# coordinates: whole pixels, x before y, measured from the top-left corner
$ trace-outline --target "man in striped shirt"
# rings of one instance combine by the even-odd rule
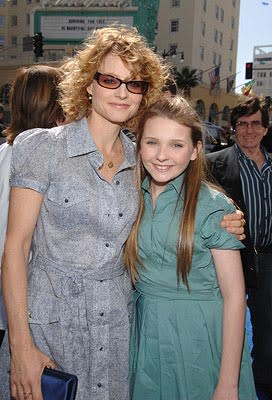
[[[234,107],[231,113],[231,123],[234,133],[235,145],[218,152],[207,154],[207,159],[211,174],[244,213],[246,221],[245,231],[246,237],[244,241],[245,249],[241,251],[248,297],[248,305],[250,309],[253,332],[253,369],[258,400],[272,399],[272,157],[261,144],[262,139],[267,133],[269,122],[269,115],[267,106],[261,98],[253,97]]]

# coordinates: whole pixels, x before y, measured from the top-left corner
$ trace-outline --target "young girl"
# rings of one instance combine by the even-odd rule
[[[239,250],[243,245],[218,225],[223,215],[235,211],[234,206],[225,195],[205,180],[202,129],[201,123],[196,113],[184,99],[177,97],[170,99],[165,98],[154,104],[142,117],[139,128],[137,169],[138,173],[138,183],[141,194],[140,210],[125,249],[125,259],[135,284],[134,303],[135,309],[131,341],[131,400],[255,400],[256,398],[249,356],[244,345],[245,301],[245,290]]]

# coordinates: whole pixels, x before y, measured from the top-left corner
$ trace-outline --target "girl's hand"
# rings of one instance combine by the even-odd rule
[[[54,368],[56,367],[54,363],[50,358],[40,351],[33,345],[28,349],[22,349],[12,353],[10,367],[10,378],[11,394],[14,399],[19,400],[44,400],[41,391],[41,377],[44,367]]]

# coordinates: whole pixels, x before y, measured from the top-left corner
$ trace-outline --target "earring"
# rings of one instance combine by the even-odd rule
[[[92,100],[92,94],[89,94],[88,99],[89,97],[90,103]]]

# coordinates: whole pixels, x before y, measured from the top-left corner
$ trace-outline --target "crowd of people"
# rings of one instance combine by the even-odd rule
[[[0,201],[5,217],[1,222],[2,287],[3,305],[1,326],[3,340],[0,350],[0,399],[42,400],[41,377],[45,366],[78,375],[77,400],[142,400],[196,399],[207,400],[256,400],[255,384],[261,400],[271,399],[270,372],[270,319],[263,316],[269,313],[271,246],[271,157],[260,145],[260,141],[267,132],[267,112],[258,98],[233,108],[231,121],[237,137],[234,145],[209,157],[207,169],[204,147],[204,130],[200,119],[190,104],[173,90],[170,68],[148,45],[135,28],[123,26],[109,26],[93,32],[79,51],[59,68],[36,66],[20,69],[13,83],[10,99],[11,121],[5,132],[8,142],[0,147],[0,184],[4,189]],[[253,287],[246,286],[253,325],[253,377],[250,354],[245,337],[246,296],[244,274],[248,285],[248,269],[253,277]],[[236,172],[231,162],[226,170],[222,153],[228,151],[236,158]],[[257,255],[258,265],[245,264],[244,254]],[[240,199],[235,185],[227,177],[240,179]]]

